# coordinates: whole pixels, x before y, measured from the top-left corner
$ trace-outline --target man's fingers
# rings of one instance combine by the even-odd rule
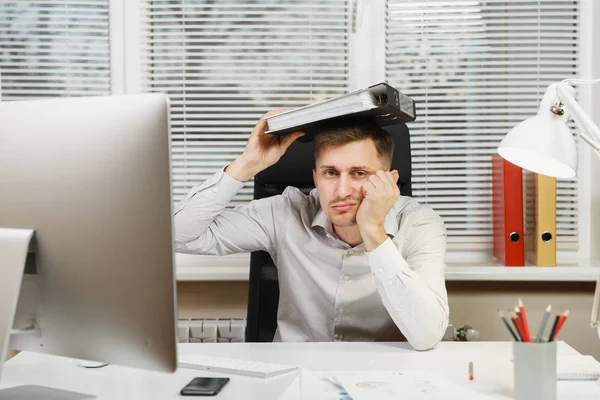
[[[390,188],[394,188],[397,184],[399,177],[398,171],[397,170],[394,170],[390,171],[386,171],[385,174],[385,179],[387,183],[388,183]]]
[[[373,184],[370,180],[368,180],[362,185],[363,195],[365,196],[367,195],[374,190],[375,190],[375,186]]]
[[[268,124],[265,118],[274,115],[284,112],[289,110],[289,108],[277,108],[279,109],[274,109],[269,111],[263,115],[262,115],[254,128],[251,133],[251,135],[262,135],[267,130]]]
[[[371,176],[369,180],[373,180],[371,178],[375,177],[374,184],[375,187],[380,190],[384,190],[390,192],[400,191],[397,186],[397,181],[399,176],[397,170],[389,171],[384,171],[380,170]]]
[[[400,190],[397,184],[399,177],[398,171],[396,170],[392,170],[394,171],[389,171],[388,174],[392,186],[392,190],[399,195],[400,195]]]
[[[266,132],[268,125],[263,116],[259,120],[252,131],[250,136],[255,136],[264,134],[264,132]]]
[[[260,118],[264,118],[284,112],[289,110],[289,108],[278,108],[269,111],[264,115]]]
[[[377,174],[373,174],[369,177],[368,182],[370,182],[374,188],[378,188],[382,186],[383,184],[380,178]]]
[[[380,170],[376,172],[377,176],[378,176],[382,183],[382,188],[389,189],[392,187],[390,182],[390,178],[387,172]]]

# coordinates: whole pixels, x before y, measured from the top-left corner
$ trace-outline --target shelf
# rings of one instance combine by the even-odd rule
[[[541,267],[524,267],[486,266],[450,266],[449,264],[445,272],[446,281],[568,281],[591,282],[596,281],[600,273],[600,267],[579,266]]]
[[[239,254],[221,257],[215,256],[192,255],[176,253],[175,255],[176,275],[177,281],[247,281],[249,276],[249,272],[250,254]]]
[[[446,281],[562,281],[591,282],[596,281],[600,273],[600,263],[590,263],[590,262],[566,264],[559,267],[506,267],[494,262],[471,264],[453,261],[448,263],[445,272]],[[177,281],[248,281],[250,254],[231,255],[223,257],[176,254],[176,271]]]

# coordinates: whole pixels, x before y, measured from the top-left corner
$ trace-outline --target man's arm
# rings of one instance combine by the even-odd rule
[[[357,213],[357,221],[371,268],[383,303],[391,317],[412,346],[417,350],[428,350],[441,340],[448,324],[449,312],[444,277],[446,241],[446,233],[442,219],[432,210],[427,207],[415,212],[414,220],[406,234],[404,248],[408,254],[406,261],[383,229],[384,217],[392,207],[400,193],[396,184],[398,177],[397,171],[377,171],[362,186],[364,197]]]
[[[272,221],[271,203],[280,199],[264,199],[231,209],[225,208],[244,184],[221,170],[201,185],[193,189],[177,206],[174,217],[174,232],[175,252],[192,253],[211,255],[222,255],[259,250],[271,251],[272,247],[272,240],[274,236],[274,228]]]
[[[276,163],[295,139],[302,135],[300,131],[281,137],[266,134],[267,124],[264,118],[284,110],[274,110],[261,117],[251,134],[243,154],[224,170],[217,173],[201,185],[193,189],[177,206],[174,217],[175,251],[215,255],[221,255],[258,250],[271,250],[274,234],[273,216],[272,208],[285,199],[275,198],[256,200],[249,204],[231,209],[225,208],[246,182],[259,172]]]
[[[446,232],[440,217],[429,209],[427,214],[422,216],[419,222],[407,231],[404,245],[409,253],[405,259],[389,237],[373,250],[367,253],[370,266],[383,303],[391,317],[412,346],[417,350],[427,350],[436,345],[442,338],[448,325],[449,311],[444,274],[445,263],[444,258],[446,247]]]

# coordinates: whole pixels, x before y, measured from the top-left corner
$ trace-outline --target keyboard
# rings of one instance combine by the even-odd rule
[[[222,357],[217,357],[194,354],[188,354],[184,355],[179,355],[178,364],[180,368],[201,370],[229,374],[263,378],[268,378],[298,369],[294,366],[268,363]]]

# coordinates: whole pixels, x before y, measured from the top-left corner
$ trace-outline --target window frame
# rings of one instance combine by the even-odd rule
[[[351,21],[355,27],[350,37],[350,90],[368,86],[385,80],[385,26],[379,22],[385,13],[385,0],[356,0],[348,2],[352,13]],[[111,69],[111,94],[137,94],[141,92],[141,63],[140,56],[141,42],[140,9],[142,0],[109,0]],[[599,171],[600,161],[592,153],[591,148],[579,142],[579,182],[578,186],[579,226],[579,251],[557,252],[557,265],[576,263],[590,267],[592,260],[600,259],[600,246],[592,244],[600,243],[600,195],[600,178],[595,183],[592,171]],[[240,280],[247,279],[247,269],[249,265],[249,253],[224,257],[193,255],[176,253],[175,260],[178,273],[196,272],[200,267],[206,272],[202,279],[215,280],[231,279]],[[593,0],[580,0],[580,55],[579,78],[589,78],[600,75],[600,48],[593,45],[594,21],[600,21],[600,4],[594,6]],[[492,257],[489,253],[449,250],[446,258],[449,266],[466,265],[492,266]],[[594,95],[598,88],[581,86],[579,102],[588,114],[600,125],[600,94]],[[366,57],[363,50],[370,47],[371,57]],[[381,46],[372,46],[372,42],[381,43]]]

